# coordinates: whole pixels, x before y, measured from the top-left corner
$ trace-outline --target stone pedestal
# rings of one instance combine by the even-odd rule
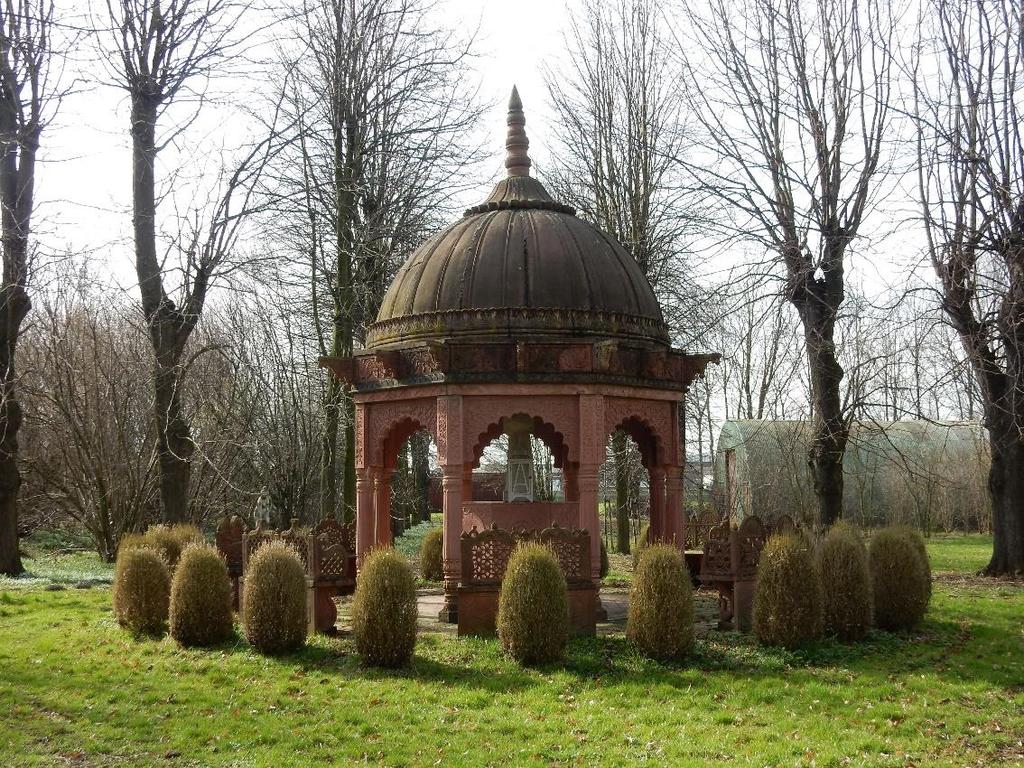
[[[526,417],[516,416],[504,421],[504,426],[508,439],[505,502],[534,502],[533,459],[530,437],[532,426],[530,419]]]

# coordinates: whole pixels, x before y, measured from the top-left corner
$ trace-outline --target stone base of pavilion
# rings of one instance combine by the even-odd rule
[[[602,587],[600,594],[607,616],[596,623],[597,636],[620,635],[625,632],[629,598],[627,588]],[[423,588],[418,591],[418,628],[421,633],[457,634],[457,625],[439,619],[438,615],[445,601],[444,591],[436,588]],[[695,627],[698,637],[718,631],[718,599],[716,593],[708,590],[699,590],[694,593],[695,605]],[[338,598],[338,630],[343,636],[351,631],[350,615],[352,596]]]

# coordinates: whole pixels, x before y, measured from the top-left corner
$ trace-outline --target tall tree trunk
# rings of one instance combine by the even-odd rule
[[[335,314],[330,355],[334,357],[350,357],[354,350],[354,298],[353,275],[354,226],[357,202],[354,186],[357,181],[358,124],[352,113],[352,106],[341,92],[334,95],[332,138],[335,202],[334,218],[336,257],[336,278],[332,288],[333,306]],[[343,431],[344,451],[343,457],[342,516],[345,521],[353,520],[355,515],[355,409],[351,395],[343,384],[332,381],[329,386],[325,417],[324,455],[323,460],[321,513],[324,518],[333,517],[337,508],[337,434],[340,427]],[[336,20],[338,35],[343,28],[340,16]],[[335,54],[340,56],[343,49],[339,40]],[[340,63],[338,65],[336,77],[340,77]]]
[[[844,488],[843,459],[848,439],[848,428],[843,415],[840,388],[843,371],[836,358],[834,346],[830,338],[824,339],[813,326],[804,326],[810,372],[813,415],[811,444],[809,450],[809,463],[818,504],[818,522],[826,528],[842,517]]]
[[[619,429],[613,435],[612,442],[613,446],[614,466],[616,493],[616,515],[617,551],[622,554],[629,554],[631,550],[629,490],[629,475],[627,451],[628,447],[627,435]]]
[[[21,480],[18,464],[18,434],[22,421],[22,411],[15,392],[15,352],[21,325],[32,304],[24,287],[25,276],[21,274],[11,280],[10,272],[22,272],[27,254],[27,227],[15,221],[18,217],[14,211],[8,211],[9,192],[15,191],[15,196],[20,196],[21,190],[13,190],[18,180],[7,172],[11,169],[4,167],[3,224],[4,285],[0,297],[0,388],[0,507],[0,573],[14,577],[23,571],[19,548],[18,513],[18,496]],[[12,156],[16,146],[7,151],[0,162],[16,166],[16,159]]]
[[[18,496],[21,480],[18,464],[18,433],[22,423],[22,410],[15,393],[15,352],[21,325],[31,306],[27,292],[19,280],[8,281],[5,274],[4,286],[0,298],[0,372],[2,376],[0,383],[0,494],[0,573],[14,577],[23,571],[19,547],[18,512]],[[8,265],[18,259],[17,253],[21,253],[22,265],[28,238],[7,237],[8,227],[4,221],[4,272],[8,273]]]
[[[0,440],[0,573],[10,576],[17,576],[24,571],[20,556],[17,502],[21,479],[17,461],[17,434],[22,418],[20,405],[14,398],[13,377],[7,375],[6,371],[11,371],[10,361],[13,356],[13,345],[4,343],[2,355],[8,360],[0,360],[5,372],[3,384],[4,402],[0,409],[0,429],[2,433]],[[7,352],[9,345],[12,352]]]
[[[820,268],[823,276],[816,279],[814,261],[803,253],[795,236],[791,236],[789,243],[783,252],[787,270],[787,287],[789,300],[797,310],[803,327],[809,372],[812,415],[812,435],[808,453],[808,461],[818,506],[818,523],[826,528],[842,517],[844,480],[842,462],[848,439],[848,428],[844,418],[840,388],[844,372],[838,361],[834,340],[836,320],[844,298],[844,272],[843,261],[846,239],[841,231],[825,232],[826,242]]]
[[[169,355],[175,362],[163,361],[158,348],[155,375],[155,398],[158,458],[160,471],[160,484],[163,520],[168,523],[184,522],[188,519],[189,493],[193,447],[189,426],[183,413],[179,389],[181,385],[177,355]]]
[[[429,434],[425,431],[420,431],[412,436],[410,445],[411,461],[414,487],[416,520],[426,521],[430,520],[429,497],[430,478],[429,473]]]
[[[984,572],[989,575],[1024,574],[1024,439],[1014,427],[1012,418],[1001,416],[999,426],[989,421],[991,462],[988,480],[988,490],[992,504],[993,526],[993,554]]]
[[[143,94],[133,96],[131,115],[131,131],[133,150],[133,222],[137,275],[145,318],[154,355],[154,418],[157,431],[162,517],[168,524],[187,520],[192,444],[189,426],[182,409],[180,386],[180,362],[183,351],[182,327],[184,318],[164,292],[161,269],[156,248],[155,218],[156,214],[155,181],[157,99]]]
[[[320,520],[335,519],[337,508],[337,485],[338,463],[337,459],[339,418],[343,393],[341,382],[334,377],[329,377],[328,386],[324,404],[324,428],[321,445]]]
[[[5,79],[0,96],[0,136],[2,151],[0,158],[0,232],[2,236],[2,287],[0,291],[0,573],[14,577],[24,571],[19,551],[18,500],[21,478],[18,466],[18,433],[22,423],[22,411],[16,396],[15,354],[22,323],[32,306],[28,294],[28,242],[34,194],[34,171],[40,133],[37,101],[27,105],[21,103],[23,82],[17,79],[27,73],[12,65],[9,55],[12,48],[29,48],[20,52],[26,59],[35,54],[36,41],[29,36],[18,41],[16,31],[13,39],[5,39],[4,61]],[[22,18],[15,28],[20,30],[27,22]],[[32,118],[25,118],[22,112],[31,114]],[[47,24],[43,18],[38,24]],[[35,98],[40,96],[32,89]]]

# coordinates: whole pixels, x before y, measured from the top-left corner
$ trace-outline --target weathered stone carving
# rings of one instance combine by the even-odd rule
[[[215,542],[219,553],[224,559],[230,581],[232,585],[232,603],[235,610],[239,610],[240,602],[239,582],[243,572],[243,540],[247,527],[238,515],[230,517],[224,517],[218,527],[215,536]]]
[[[753,599],[758,561],[765,542],[765,529],[763,523],[755,516],[747,516],[739,528],[732,527],[728,520],[724,520],[712,529],[705,544],[700,577],[702,583],[717,589],[719,597],[719,628],[731,628],[734,619],[740,631],[748,631],[752,622]]]
[[[510,557],[517,542],[512,532],[493,527],[482,531],[471,530],[461,536],[462,564],[462,585],[467,586],[495,586],[500,585]]]

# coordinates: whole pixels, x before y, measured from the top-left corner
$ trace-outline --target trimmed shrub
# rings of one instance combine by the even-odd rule
[[[417,608],[415,577],[406,559],[392,548],[380,548],[372,550],[366,558],[359,576],[352,607],[352,623],[357,649],[366,665],[393,668],[405,666],[410,662],[416,644]]]
[[[924,538],[918,530],[906,525],[900,525],[894,527],[900,534],[906,536],[911,542],[918,553],[927,577],[927,591],[929,602],[932,594],[931,566]]]
[[[678,659],[687,655],[692,648],[694,633],[694,608],[691,580],[682,556],[676,548],[663,544],[655,544],[645,549],[638,562],[630,595],[626,633],[627,639],[639,648],[644,655],[656,660]]]
[[[191,542],[203,542],[204,538],[199,528],[192,524],[176,524],[172,526],[158,524],[149,527],[144,534],[133,533],[122,536],[119,545],[119,550],[135,548],[146,548],[156,550],[166,562],[170,572],[174,571],[182,551]]]
[[[569,618],[567,586],[554,554],[548,547],[537,543],[523,542],[517,546],[510,557],[502,582],[499,598],[497,620],[497,634],[504,650],[518,662],[525,665],[542,664],[559,660],[563,657],[569,634]]]
[[[267,654],[284,653],[298,649],[305,643],[307,628],[306,584],[303,566],[296,552],[282,541],[273,541],[260,547],[249,561],[245,576],[242,615],[243,630],[247,640],[255,649]]]
[[[759,642],[768,645],[780,645],[790,649],[798,647],[818,637],[821,631],[823,607],[822,588],[820,577],[812,552],[805,538],[792,534],[770,536],[761,553],[757,571],[757,581],[754,605],[753,630]]]
[[[116,561],[112,600],[114,614],[119,624],[135,632],[153,635],[162,634],[167,623],[170,580],[166,563],[157,552],[145,547],[130,547],[120,551]]]
[[[169,621],[171,636],[184,646],[208,646],[223,642],[231,637],[233,631],[232,610],[232,589],[225,564],[216,549],[204,543],[194,542],[186,546],[180,558],[172,580],[170,598]]]
[[[133,549],[149,548],[154,550],[161,554],[159,548],[155,547],[150,540],[146,538],[145,534],[139,533],[127,533],[122,535],[119,541],[117,550],[118,554]]]
[[[604,579],[608,575],[610,568],[608,553],[603,537],[600,542],[600,561],[599,578]]]
[[[859,640],[866,636],[872,625],[873,615],[873,597],[867,551],[859,534],[853,527],[838,523],[830,529],[818,550],[817,556],[824,597],[823,624],[824,632],[846,642]]]
[[[421,543],[420,554],[420,564],[424,580],[437,581],[443,580],[443,532],[441,528],[433,528],[427,532]]]
[[[177,524],[170,526],[159,524],[149,528],[144,537],[150,544],[160,550],[172,573],[176,567],[182,551],[188,543],[204,541],[201,531],[193,524]]]
[[[926,561],[913,537],[907,534],[907,529],[895,528],[886,528],[876,532],[870,541],[869,558],[874,600],[875,624],[880,628],[888,630],[908,629],[917,626],[924,617],[930,597],[930,575]]]

